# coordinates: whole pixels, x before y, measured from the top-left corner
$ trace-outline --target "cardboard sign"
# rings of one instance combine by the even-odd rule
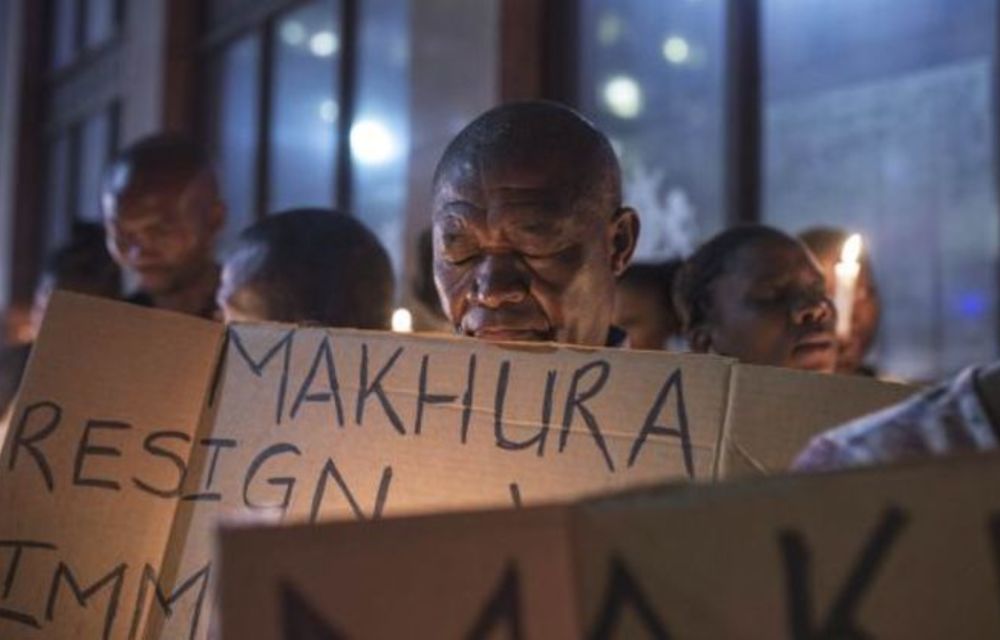
[[[281,527],[226,527],[221,534],[222,637],[279,640],[414,638],[671,638],[893,638],[922,639],[999,637],[1000,621],[1000,457],[993,455],[905,467],[808,477],[782,477],[733,484],[662,489],[571,506],[409,518],[378,522]]]
[[[8,577],[0,597],[0,637],[47,637],[81,633],[89,637],[204,637],[210,622],[206,594],[213,577],[211,538],[219,516],[250,512],[294,523],[334,518],[370,519],[406,514],[552,503],[678,478],[699,480],[781,469],[816,431],[899,399],[911,391],[903,386],[741,366],[725,358],[542,345],[499,345],[476,341],[272,325],[223,325],[63,293],[54,298],[28,371],[0,464],[0,568]],[[836,404],[817,412],[817,398],[837,397]]]

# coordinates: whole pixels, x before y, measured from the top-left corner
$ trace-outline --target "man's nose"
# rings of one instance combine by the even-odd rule
[[[518,304],[526,298],[528,291],[528,284],[524,275],[518,267],[516,258],[512,255],[500,254],[492,254],[486,256],[477,267],[471,297],[473,301],[487,307],[496,308],[506,304]]]
[[[792,310],[793,322],[798,325],[814,325],[831,323],[835,317],[835,308],[830,298],[824,293],[813,293],[800,296]]]

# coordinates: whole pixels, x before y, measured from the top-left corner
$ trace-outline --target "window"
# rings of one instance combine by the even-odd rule
[[[580,35],[577,106],[608,134],[619,154],[623,169],[626,202],[639,209],[643,225],[636,260],[657,260],[689,252],[699,240],[721,229],[724,224],[722,141],[723,58],[723,0],[659,0],[582,0],[579,23]]]
[[[910,378],[933,378],[996,353],[998,225],[993,158],[995,106],[992,102],[996,4],[995,0],[768,0],[762,5],[765,70],[764,220],[795,232],[814,224],[831,224],[862,232],[869,243],[883,302],[883,318],[878,349],[879,363],[888,372]]]
[[[409,28],[408,3],[395,0],[373,0],[359,3],[330,0],[272,3],[268,9],[242,0],[216,0],[207,5],[204,44],[207,57],[202,127],[220,171],[222,187],[229,211],[225,240],[266,214],[297,207],[337,207],[357,215],[379,235],[397,266],[401,267],[407,156]]]
[[[116,77],[106,71],[114,66],[120,48],[119,28],[122,18],[121,6],[117,0],[51,0],[48,6],[49,48],[47,55],[49,72],[45,88],[45,166],[42,184],[45,215],[42,255],[66,242],[74,221],[97,221],[101,219],[99,193],[104,168],[118,145],[119,115],[119,93]]]

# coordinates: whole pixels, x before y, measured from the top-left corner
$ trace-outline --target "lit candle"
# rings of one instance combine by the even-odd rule
[[[862,239],[860,234],[853,234],[845,242],[842,248],[840,260],[835,266],[835,276],[836,282],[834,302],[838,313],[838,317],[836,330],[839,337],[845,338],[851,335],[851,323],[857,282],[860,271],[859,259],[862,251]]]
[[[412,314],[407,308],[398,308],[392,313],[391,323],[392,331],[402,333],[408,333],[412,332]]]

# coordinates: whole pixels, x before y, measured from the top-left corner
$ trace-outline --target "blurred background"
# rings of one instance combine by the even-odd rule
[[[820,223],[863,233],[882,293],[884,314],[875,360],[887,374],[913,379],[931,379],[997,355],[998,233],[997,188],[997,42],[1000,30],[996,0],[0,0],[0,302],[12,334],[27,310],[45,252],[65,241],[75,220],[100,220],[98,191],[102,169],[114,150],[143,135],[164,129],[188,132],[207,145],[217,161],[230,211],[226,237],[274,210],[303,205],[336,206],[353,213],[377,232],[393,256],[404,306],[423,277],[418,238],[429,223],[429,184],[434,165],[448,140],[475,115],[500,101],[539,97],[561,100],[582,110],[609,134],[625,168],[627,200],[640,210],[644,226],[638,260],[655,261],[687,254],[699,241],[734,223],[760,221],[795,232]]]

